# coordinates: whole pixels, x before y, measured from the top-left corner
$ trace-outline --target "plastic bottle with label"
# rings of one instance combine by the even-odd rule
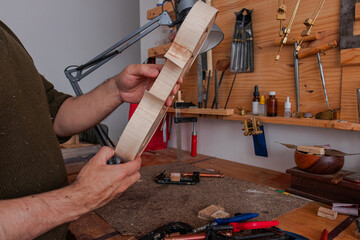
[[[267,112],[266,111],[266,103],[264,95],[261,95],[258,109],[258,115],[262,116],[266,116]]]
[[[291,118],[291,102],[289,101],[289,97],[288,95],[287,100],[285,103],[284,116],[286,118]]]

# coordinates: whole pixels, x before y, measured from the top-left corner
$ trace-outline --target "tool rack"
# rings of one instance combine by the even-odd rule
[[[218,9],[219,13],[216,23],[224,32],[225,37],[221,44],[212,50],[213,63],[230,57],[231,42],[235,21],[234,11],[238,11],[243,8],[254,9],[253,16],[254,47],[255,69],[254,73],[238,73],[236,82],[228,105],[228,109],[235,109],[234,115],[222,116],[221,119],[228,120],[243,121],[251,116],[240,116],[237,107],[242,107],[251,111],[252,90],[255,85],[259,86],[260,93],[268,97],[268,91],[276,91],[276,96],[278,100],[278,116],[283,116],[283,106],[288,95],[292,104],[292,111],[295,111],[296,101],[293,62],[293,45],[287,45],[283,47],[280,61],[275,61],[274,58],[278,50],[279,45],[274,44],[274,40],[278,38],[279,32],[279,24],[275,17],[278,9],[278,0],[245,1],[229,0],[212,0],[212,6]],[[358,74],[360,67],[360,49],[354,49],[340,50],[336,48],[326,51],[326,55],[322,57],[330,108],[341,108],[340,117],[341,121],[337,120],[325,120],[298,118],[270,117],[258,117],[262,123],[266,123],[331,128],[355,131],[360,131],[360,127],[357,106],[356,89],[360,87],[360,82],[358,78]],[[326,110],[326,106],[316,55],[299,60],[300,76],[300,112],[312,112],[314,117],[316,113]],[[301,51],[321,45],[339,39],[340,5],[343,0],[325,1],[324,7],[325,11],[321,12],[312,30],[317,36],[317,40],[303,43]],[[304,28],[303,22],[314,10],[319,1],[302,0],[292,27],[292,31],[289,37],[296,38],[300,36]],[[184,101],[197,103],[197,96],[196,65],[194,65],[185,77],[181,88],[184,94]],[[220,89],[220,109],[224,106],[234,73],[227,71],[225,75],[223,84]],[[360,34],[360,3],[356,3],[354,29],[354,34]],[[149,55],[155,55],[160,58],[169,46],[160,46],[149,50]],[[296,1],[286,1],[288,11],[294,8]],[[211,85],[209,99],[214,98],[214,89]],[[148,11],[148,16],[159,10],[155,8]],[[217,116],[205,115],[210,118]],[[343,62],[345,58],[350,60]],[[284,23],[288,23],[288,18]]]

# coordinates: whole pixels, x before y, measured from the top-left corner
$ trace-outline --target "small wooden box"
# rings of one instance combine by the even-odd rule
[[[343,180],[336,184],[331,182],[339,173],[349,173],[349,171],[341,171],[335,175],[321,175],[308,173],[303,171],[296,167],[288,170],[285,172],[291,175],[291,183],[290,187],[286,189],[286,191],[307,198],[320,202],[322,202],[330,205],[334,202],[343,203],[356,203],[360,202],[360,184],[353,183]]]

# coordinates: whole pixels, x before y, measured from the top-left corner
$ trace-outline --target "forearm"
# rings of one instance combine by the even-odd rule
[[[54,129],[57,135],[62,136],[70,136],[79,133],[92,127],[100,122],[122,103],[122,101],[116,86],[114,79],[110,79],[105,82],[90,92],[81,96],[67,99],[60,108],[54,120]]]
[[[44,233],[61,224],[77,219],[82,214],[90,210],[91,206],[87,206],[87,203],[82,199],[86,199],[85,194],[77,190],[72,185],[61,189],[45,193],[11,200],[6,200],[0,201],[0,239],[32,239]]]

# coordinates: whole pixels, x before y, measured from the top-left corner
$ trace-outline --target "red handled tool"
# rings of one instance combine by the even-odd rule
[[[196,126],[196,122],[193,122],[193,129],[192,136],[191,151],[191,156],[195,157],[197,154],[197,137]]]
[[[278,221],[257,221],[255,222],[244,222],[238,223],[240,222],[233,222],[228,224],[231,225],[233,227],[232,232],[238,232],[244,230],[255,229],[268,228],[280,225]]]
[[[327,229],[327,228],[323,230],[320,240],[327,240],[328,238],[328,233],[329,233]]]

